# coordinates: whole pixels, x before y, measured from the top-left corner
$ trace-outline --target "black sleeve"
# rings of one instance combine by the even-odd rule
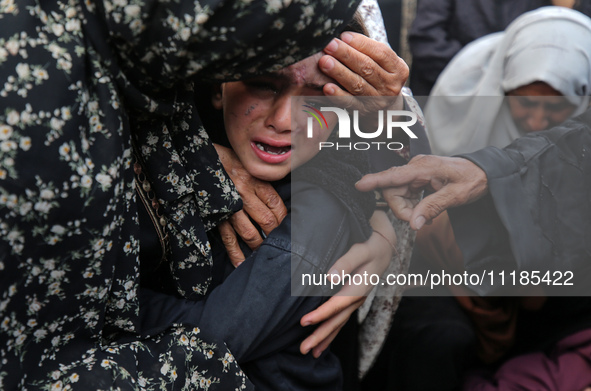
[[[255,252],[234,271],[202,301],[195,302],[147,291],[142,295],[142,307],[151,309],[142,313],[143,329],[155,331],[172,323],[183,323],[196,325],[209,335],[215,335],[224,340],[232,353],[241,364],[262,358],[300,342],[311,330],[299,326],[301,317],[318,307],[330,293],[329,289],[312,290],[301,283],[301,275],[305,273],[320,275],[326,273],[335,261],[348,250],[353,243],[353,236],[358,241],[363,239],[355,230],[349,215],[339,201],[327,192],[313,185],[305,185],[293,192],[291,211],[278,228],[272,231],[259,250]]]
[[[591,159],[589,152],[591,148],[591,129],[587,121],[571,120],[559,127],[519,139],[502,150],[491,147],[463,156],[481,167],[487,174],[490,194],[475,203],[450,210],[450,215],[458,243],[464,255],[466,268],[470,271],[500,269],[552,271],[575,271],[575,279],[582,279],[588,275],[589,259],[591,251]],[[483,287],[482,291],[486,293],[491,291],[494,287]]]

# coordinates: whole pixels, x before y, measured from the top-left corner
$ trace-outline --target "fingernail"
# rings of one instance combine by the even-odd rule
[[[306,321],[302,323],[302,326],[305,327],[310,326],[312,324],[311,321]]]
[[[327,58],[323,63],[323,69],[328,71],[332,69],[334,66],[334,61],[331,59],[333,58]]]
[[[334,39],[326,46],[325,50],[329,52],[334,52],[336,51],[338,47],[338,43],[337,43],[336,39]]]
[[[424,216],[420,216],[416,218],[415,221],[416,230],[418,230],[425,224],[426,220]]]
[[[335,92],[335,90],[333,86],[331,85],[329,85],[325,87],[325,93],[329,95],[333,95]]]
[[[345,42],[346,43],[350,43],[352,41],[353,37],[353,35],[347,32],[344,32],[341,36],[341,40]]]

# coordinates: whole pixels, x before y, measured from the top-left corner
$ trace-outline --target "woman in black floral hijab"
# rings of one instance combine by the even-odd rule
[[[0,324],[0,389],[185,389],[208,388],[216,384],[223,389],[248,389],[252,387],[222,344],[201,334],[199,328],[174,327],[157,336],[142,336],[138,327],[139,239],[136,186],[153,209],[175,278],[179,279],[188,268],[203,277],[178,294],[195,299],[206,292],[210,277],[211,255],[206,232],[240,206],[239,196],[224,171],[197,115],[192,98],[194,92],[189,78],[226,80],[257,71],[272,71],[319,51],[355,11],[355,2],[317,2],[263,1],[211,2],[119,0],[98,2],[67,0],[49,2],[4,1],[0,5]]]

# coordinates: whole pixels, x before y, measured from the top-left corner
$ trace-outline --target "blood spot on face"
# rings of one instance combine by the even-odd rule
[[[244,115],[247,116],[251,114],[253,110],[255,110],[258,105],[259,104],[254,104],[250,106],[249,106],[247,110],[245,111]]]
[[[248,172],[255,177],[263,180],[274,181],[285,177],[295,168],[314,157],[319,152],[317,139],[308,140],[297,124],[303,122],[305,126],[306,114],[300,109],[296,113],[292,124],[292,102],[303,101],[298,105],[312,104],[310,99],[322,96],[325,83],[336,82],[320,71],[317,63],[324,54],[318,53],[277,72],[254,77],[243,81],[224,83],[218,98],[213,98],[214,106],[223,109],[224,123],[228,139],[233,149]],[[326,115],[328,123],[323,132],[319,129],[313,134],[327,138],[337,121],[336,116]]]

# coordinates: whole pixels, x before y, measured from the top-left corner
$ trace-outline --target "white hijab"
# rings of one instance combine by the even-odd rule
[[[577,107],[573,115],[581,114],[588,106],[591,93],[591,19],[576,11],[561,7],[545,7],[524,14],[511,23],[504,32],[492,34],[477,40],[465,47],[450,63],[442,73],[435,85],[425,111],[433,153],[440,155],[450,155],[472,152],[490,145],[502,148],[524,133],[516,127],[504,99],[505,93],[537,81],[545,82],[563,95]]]

